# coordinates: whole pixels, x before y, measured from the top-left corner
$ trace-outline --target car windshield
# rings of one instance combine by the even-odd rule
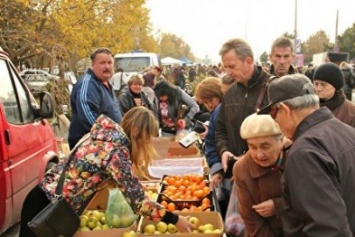
[[[120,67],[122,68],[124,72],[139,72],[143,70],[150,65],[150,61],[149,57],[127,57],[123,58],[115,58],[115,61],[116,67]]]

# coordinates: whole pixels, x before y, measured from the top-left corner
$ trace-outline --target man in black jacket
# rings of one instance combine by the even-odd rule
[[[228,193],[233,166],[234,162],[248,149],[246,141],[241,138],[240,133],[240,127],[244,119],[249,115],[256,112],[259,107],[267,104],[266,87],[266,83],[271,75],[267,73],[260,67],[255,65],[253,53],[249,44],[241,39],[232,39],[223,45],[220,53],[226,73],[234,79],[235,83],[234,82],[225,94],[222,101],[216,129],[216,149],[221,158],[221,169],[212,176],[211,181],[212,187],[217,187],[221,185],[225,186],[225,191],[226,201],[228,201]]]

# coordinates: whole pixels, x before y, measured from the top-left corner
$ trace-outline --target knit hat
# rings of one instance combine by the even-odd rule
[[[279,125],[272,119],[270,115],[258,115],[256,113],[249,115],[243,122],[240,128],[240,134],[243,139],[255,138],[259,137],[274,136],[282,134]]]
[[[331,63],[325,63],[317,67],[313,77],[313,80],[319,80],[324,81],[330,84],[337,90],[341,89],[343,87],[344,83],[344,77],[342,72],[340,68],[334,63],[329,62]]]

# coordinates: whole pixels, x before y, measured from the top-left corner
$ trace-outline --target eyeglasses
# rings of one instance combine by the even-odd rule
[[[279,110],[279,107],[275,107],[277,106],[273,107],[272,107],[269,114],[270,114],[271,117],[275,120],[276,117]]]

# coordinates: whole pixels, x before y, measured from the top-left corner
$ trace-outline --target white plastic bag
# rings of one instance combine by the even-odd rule
[[[238,201],[237,190],[237,186],[235,182],[233,182],[229,201],[227,210],[225,218],[225,231],[228,235],[230,237],[240,237],[244,236],[245,225],[238,210]]]

